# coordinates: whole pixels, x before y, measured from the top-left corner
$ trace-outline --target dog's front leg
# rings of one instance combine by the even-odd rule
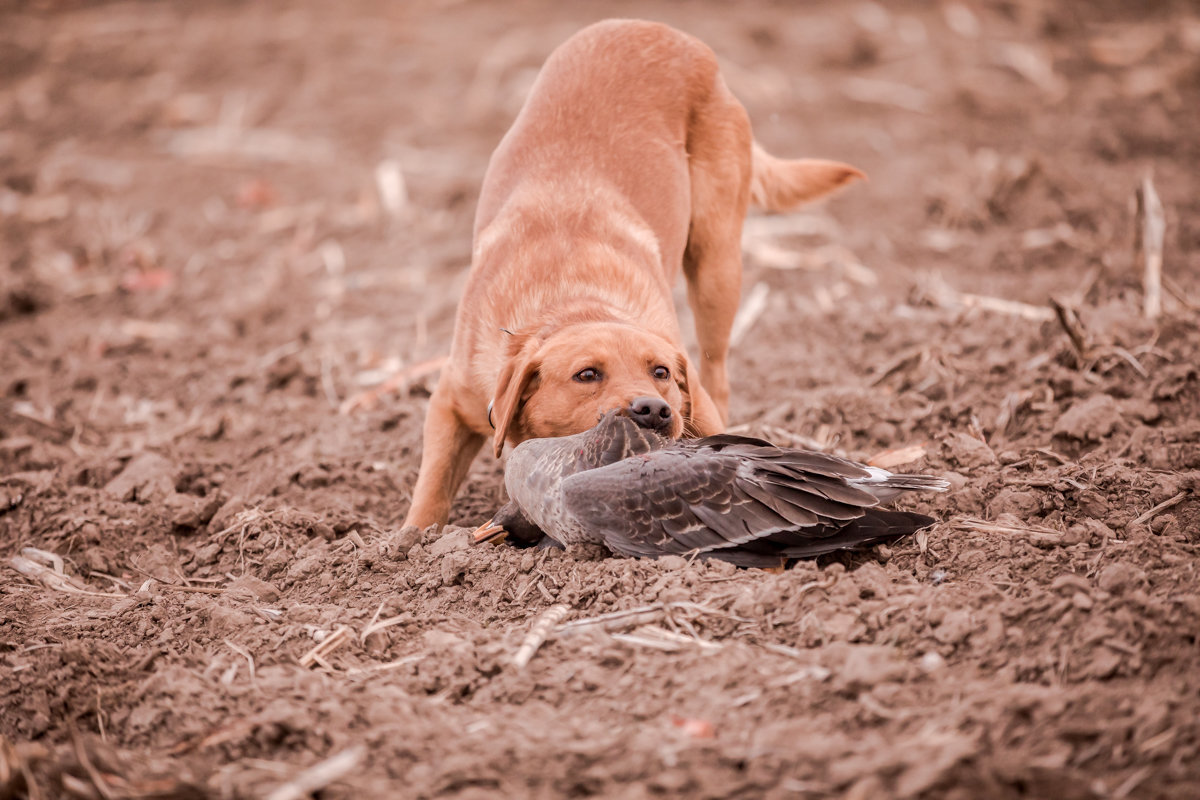
[[[425,422],[421,463],[405,525],[413,525],[422,528],[447,522],[452,501],[472,462],[486,438],[466,425],[440,385],[431,398]]]
[[[739,304],[742,273],[740,246],[741,220],[735,216],[738,209],[734,207],[722,214],[715,214],[705,221],[709,227],[693,226],[683,264],[688,284],[688,300],[693,311],[700,354],[700,381],[724,423],[728,424],[730,392],[727,364],[730,335]]]

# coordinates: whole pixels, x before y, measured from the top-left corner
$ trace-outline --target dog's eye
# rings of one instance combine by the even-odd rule
[[[658,380],[667,380],[670,376],[670,370],[665,366],[659,365],[654,367],[652,371],[653,377]]]
[[[597,369],[589,367],[581,370],[573,376],[573,380],[583,383],[593,382],[599,380],[601,376]]]

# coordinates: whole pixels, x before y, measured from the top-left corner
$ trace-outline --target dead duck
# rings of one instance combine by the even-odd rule
[[[653,558],[670,554],[725,560],[741,567],[776,567],[789,560],[890,541],[933,524],[934,518],[916,513],[878,508],[907,491],[945,491],[949,483],[938,477],[894,473],[819,452],[779,447],[763,440],[727,434],[674,441],[640,425],[624,410],[608,412],[595,428],[572,436],[527,440],[513,449],[505,468],[505,483],[511,502],[474,534],[477,543],[507,535],[518,543],[535,544],[543,535],[564,546],[599,542],[618,555]]]

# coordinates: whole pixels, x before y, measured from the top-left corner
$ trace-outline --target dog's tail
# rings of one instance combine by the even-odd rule
[[[756,141],[753,146],[752,176],[750,201],[753,206],[766,211],[782,212],[788,211],[829,194],[856,179],[866,179],[866,174],[854,167],[841,162],[813,159],[788,160],[771,156]]]

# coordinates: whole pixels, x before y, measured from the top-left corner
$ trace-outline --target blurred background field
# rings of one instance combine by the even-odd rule
[[[1194,797],[1200,782],[1200,676],[1197,671],[1200,432],[1200,197],[1200,15],[1190,3],[969,2],[354,2],[339,3],[12,3],[0,9],[0,560],[0,797],[306,796],[488,796]],[[732,365],[734,429],[952,478],[956,491],[911,505],[945,520],[912,542],[770,575],[701,564],[601,561],[466,546],[458,528],[415,544],[398,533],[418,463],[423,409],[445,353],[469,257],[472,213],[485,166],[548,52],[582,25],[611,15],[662,19],[711,44],[764,145],[780,155],[838,158],[865,169],[871,179],[802,214],[747,220],[743,302]],[[558,632],[521,671],[509,662],[535,618],[556,603],[570,606],[566,624],[648,606],[646,613]],[[485,456],[477,462],[451,522],[478,525],[502,502],[501,465]]]

